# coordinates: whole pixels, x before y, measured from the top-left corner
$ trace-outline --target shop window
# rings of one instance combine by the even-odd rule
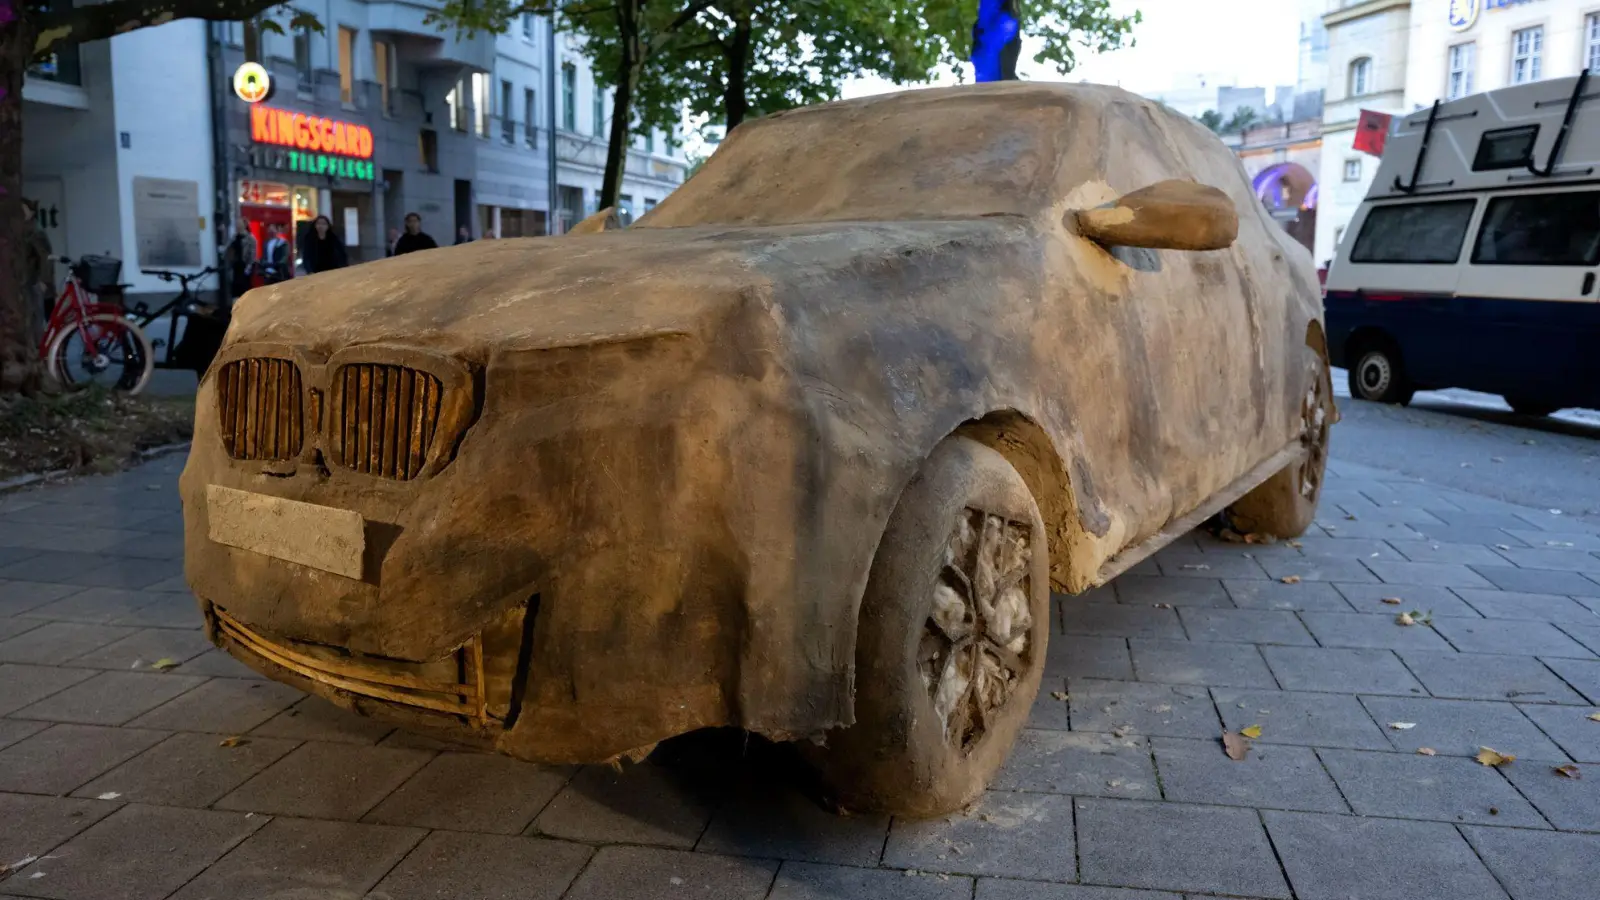
[[[420,161],[422,166],[428,173],[439,173],[438,134],[435,129],[421,129],[419,133]]]
[[[569,132],[576,132],[575,90],[576,78],[576,67],[571,63],[564,63],[562,67],[562,127]]]
[[[338,30],[338,59],[341,97],[341,103],[347,107],[354,106],[354,64],[356,32],[352,29],[341,26]]]

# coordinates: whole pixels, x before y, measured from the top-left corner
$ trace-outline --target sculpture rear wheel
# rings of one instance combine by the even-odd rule
[[[998,452],[966,438],[950,438],[937,448],[902,496],[877,552],[863,604],[857,641],[855,725],[831,736],[826,750],[815,754],[834,799],[844,808],[917,817],[945,814],[975,799],[1001,765],[1027,719],[1041,679],[1049,627],[1048,549],[1038,508],[1021,476]]]

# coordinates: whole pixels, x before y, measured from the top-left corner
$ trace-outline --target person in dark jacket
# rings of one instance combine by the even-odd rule
[[[332,228],[330,220],[325,216],[319,215],[313,222],[301,249],[301,259],[309,275],[348,266],[348,258],[343,242]]]
[[[404,220],[405,232],[395,244],[394,255],[399,255],[424,250],[438,248],[437,243],[433,238],[421,230],[421,220],[419,215],[413,212],[407,214]]]
[[[250,229],[248,220],[241,216],[236,222],[236,231],[224,251],[224,268],[230,284],[230,293],[233,298],[238,298],[250,289],[252,273],[259,260],[259,247]]]
[[[466,243],[471,242],[473,239],[467,226],[463,225],[458,227],[458,229],[455,241],[455,245],[460,245]]]
[[[287,280],[291,275],[289,268],[289,242],[284,236],[283,226],[276,224],[268,226],[268,238],[263,248],[261,257],[264,282],[270,284]]]

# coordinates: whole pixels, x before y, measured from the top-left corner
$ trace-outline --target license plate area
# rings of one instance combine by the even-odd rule
[[[359,513],[209,484],[207,491],[208,537],[214,542],[357,580],[362,578],[366,547],[365,522]]]

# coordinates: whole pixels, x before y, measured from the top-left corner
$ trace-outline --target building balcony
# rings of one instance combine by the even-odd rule
[[[368,30],[376,37],[392,42],[401,62],[424,68],[463,68],[487,73],[494,68],[496,35],[481,31],[471,35],[428,22],[428,17],[440,9],[441,4],[427,0],[385,0],[368,3]]]

